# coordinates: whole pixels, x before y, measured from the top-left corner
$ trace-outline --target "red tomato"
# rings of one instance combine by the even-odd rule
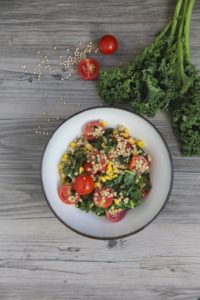
[[[83,164],[84,170],[86,173],[92,173],[93,169],[92,164],[88,162],[86,162]]]
[[[112,222],[118,222],[122,220],[125,216],[126,215],[126,211],[122,211],[115,213],[110,212],[112,211],[106,211],[106,217]]]
[[[86,195],[91,193],[94,189],[94,182],[90,175],[85,174],[81,174],[77,176],[74,181],[73,187],[78,194],[81,195]]]
[[[109,55],[115,52],[118,48],[118,42],[116,38],[114,36],[110,35],[104,35],[99,41],[99,48],[101,53],[105,55]]]
[[[113,191],[111,189],[104,187],[103,187],[96,190],[93,195],[93,200],[96,206],[103,208],[105,208],[109,207],[112,203],[114,198]]]
[[[94,80],[98,77],[100,68],[99,62],[94,58],[88,58],[80,61],[78,65],[78,72],[80,77],[85,80]]]
[[[147,197],[150,192],[150,190],[147,190],[143,189],[142,192],[142,197],[143,199]]]
[[[149,167],[149,163],[145,157],[139,155],[137,156],[133,156],[130,161],[129,163],[129,167],[130,171],[134,171],[132,170],[137,169],[139,173],[140,171],[141,173],[145,172],[147,169],[145,168]]]
[[[93,168],[92,173],[95,174],[99,172],[104,173],[106,171],[107,165],[107,155],[97,150],[94,150],[88,158],[89,163],[92,164]]]
[[[75,195],[72,195],[72,185],[61,185],[58,189],[58,194],[62,202],[66,204],[75,204],[80,198],[80,197],[76,192]]]
[[[95,120],[97,121],[93,121],[86,123],[85,127],[84,125],[83,133],[84,137],[88,140],[94,140],[95,138],[101,136],[99,135],[103,135],[104,131],[105,131],[104,126],[103,126],[101,121]]]

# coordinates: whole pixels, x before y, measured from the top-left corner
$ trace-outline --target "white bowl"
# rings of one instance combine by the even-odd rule
[[[134,113],[123,109],[106,107],[97,107],[85,110],[74,115],[69,118],[58,128],[50,139],[47,145],[42,159],[41,172],[43,188],[48,204],[60,221],[73,230],[78,233],[92,238],[103,239],[114,239],[123,237],[137,232],[149,224],[159,213],[168,199],[172,188],[173,174],[172,160],[169,150],[165,141],[159,132],[149,121]],[[72,206],[63,204],[59,199],[57,189],[59,182],[59,175],[57,166],[62,155],[68,147],[69,142],[80,135],[83,126],[87,121],[101,119],[107,122],[109,127],[114,127],[119,124],[126,126],[129,130],[131,135],[145,142],[145,150],[152,156],[151,177],[152,188],[146,200],[138,208],[129,210],[123,220],[117,223],[112,223],[105,217],[99,217],[92,213],[88,213],[84,212],[79,209]]]

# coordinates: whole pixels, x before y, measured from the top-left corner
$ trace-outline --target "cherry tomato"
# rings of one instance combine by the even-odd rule
[[[92,164],[92,173],[95,174],[99,172],[104,173],[106,171],[107,165],[107,155],[104,153],[99,152],[101,151],[95,150],[94,150],[88,158],[89,163]]]
[[[88,58],[80,61],[78,65],[78,72],[80,77],[85,80],[94,80],[98,77],[100,68],[100,65],[98,61],[94,58]]]
[[[101,53],[105,55],[109,55],[115,52],[118,48],[118,42],[116,38],[114,36],[110,35],[104,35],[99,41],[99,49]]]
[[[84,170],[86,173],[90,173],[90,175],[93,171],[93,168],[91,163],[87,162],[86,162],[83,164]]]
[[[105,208],[109,207],[112,203],[114,198],[113,191],[111,189],[104,187],[97,189],[96,190],[93,195],[93,200],[96,206],[103,208]]]
[[[106,217],[112,222],[118,222],[122,220],[125,216],[126,215],[126,211],[120,211],[116,213],[112,213],[111,211],[106,211]]]
[[[147,197],[149,195],[150,191],[151,190],[147,190],[143,189],[142,192],[142,197],[143,199]]]
[[[104,126],[103,126],[101,121],[95,120],[97,121],[93,121],[86,123],[85,127],[84,125],[83,133],[84,137],[88,140],[94,140],[95,138],[100,136],[103,135],[104,131],[105,131]]]
[[[81,195],[86,195],[91,193],[94,189],[94,182],[90,175],[85,174],[81,174],[77,176],[74,181],[73,187],[78,194]]]
[[[146,171],[149,167],[149,163],[145,157],[139,155],[137,156],[133,156],[130,161],[129,163],[129,167],[130,171],[133,171],[134,169],[138,170],[138,172],[142,173]]]
[[[80,198],[80,197],[76,192],[73,196],[72,189],[72,185],[61,185],[58,189],[58,194],[62,202],[66,204],[75,204]]]

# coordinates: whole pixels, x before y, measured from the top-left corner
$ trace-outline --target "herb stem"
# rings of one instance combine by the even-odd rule
[[[173,17],[171,29],[171,33],[170,35],[171,39],[173,39],[175,34],[177,25],[180,12],[182,6],[183,0],[178,0],[175,10],[174,16]]]
[[[190,49],[189,36],[191,20],[191,16],[194,5],[196,1],[197,0],[189,0],[187,11],[187,15],[186,13],[185,18],[184,35],[185,52],[185,59],[186,63],[190,64]]]
[[[178,53],[178,62],[180,70],[180,76],[183,83],[185,75],[184,66],[184,58],[183,41],[183,32],[185,19],[185,15],[187,11],[187,8],[188,0],[185,0],[183,6],[182,12],[180,18],[181,16],[181,21],[178,34],[178,45],[177,49]]]

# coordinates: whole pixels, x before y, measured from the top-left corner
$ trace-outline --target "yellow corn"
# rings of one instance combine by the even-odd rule
[[[101,122],[104,127],[108,126],[107,125],[107,122],[105,121],[103,121]]]
[[[87,150],[92,150],[93,148],[93,146],[91,144],[87,143],[86,146],[85,146]]]
[[[134,150],[133,153],[134,156],[136,156],[140,153],[136,150]]]
[[[102,145],[102,148],[104,148],[106,147],[105,143],[102,143],[101,147]]]
[[[128,132],[124,132],[123,135],[124,138],[128,138],[129,137],[129,133]]]
[[[61,171],[63,166],[61,165],[63,164],[59,163],[58,168],[59,171]]]
[[[106,182],[107,178],[106,180],[106,176],[101,176],[100,179],[102,182]]]
[[[112,176],[113,179],[119,176],[117,175],[119,174],[116,174]]]
[[[114,203],[117,205],[119,205],[121,203],[121,199],[114,199]]]
[[[68,158],[68,157],[67,153],[64,153],[61,158],[61,162],[66,162]]]
[[[138,140],[137,143],[137,144],[140,148],[144,147],[145,144],[144,143],[142,140]]]
[[[84,168],[82,167],[79,168],[79,173],[83,173],[84,172]]]
[[[70,147],[75,148],[77,146],[76,142],[71,142],[69,145]]]
[[[131,145],[135,144],[135,139],[133,138],[129,138],[128,141]]]
[[[100,182],[96,182],[95,185],[96,188],[102,187],[101,186]]]

